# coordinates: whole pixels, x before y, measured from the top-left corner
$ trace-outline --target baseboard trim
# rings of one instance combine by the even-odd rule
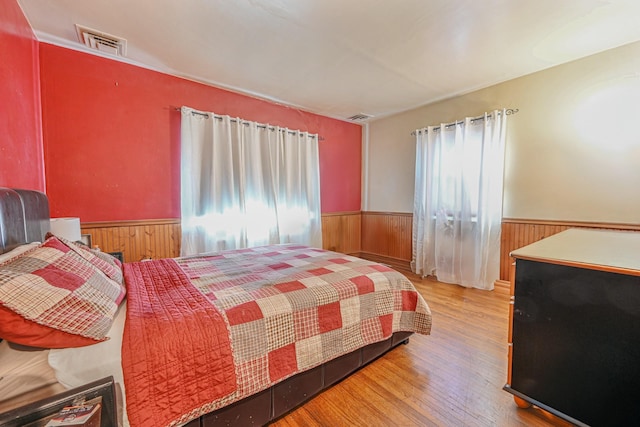
[[[494,287],[497,288],[503,288],[509,290],[510,290],[511,285],[509,281],[500,279],[499,279],[494,282]]]

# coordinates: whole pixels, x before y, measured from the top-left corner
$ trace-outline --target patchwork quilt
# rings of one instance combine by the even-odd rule
[[[296,245],[276,245],[215,253],[203,256],[125,264],[124,269],[128,295],[128,309],[138,311],[133,317],[128,313],[123,346],[123,364],[129,418],[132,426],[143,425],[155,426],[179,424],[263,390],[289,377],[372,343],[381,341],[400,331],[430,334],[431,315],[427,304],[405,276],[383,265],[338,253]],[[184,390],[175,390],[168,384],[181,384],[172,374],[182,375],[192,370],[199,372]],[[201,355],[205,347],[212,356],[193,361],[187,356],[194,351]],[[162,368],[167,361],[183,364],[171,370]],[[153,345],[161,345],[160,361],[149,361],[158,351]],[[180,393],[189,393],[188,404],[182,407]],[[168,318],[175,320],[179,326],[169,326]],[[151,296],[159,288],[162,296]],[[162,417],[154,416],[170,407]],[[171,389],[170,399],[162,395]],[[204,339],[210,343],[192,343]],[[206,379],[197,381],[200,374]],[[207,366],[199,366],[206,359]],[[146,415],[135,415],[142,410]]]

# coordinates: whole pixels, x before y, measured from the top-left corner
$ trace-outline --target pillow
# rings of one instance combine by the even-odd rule
[[[118,259],[108,254],[98,250],[94,250],[83,244],[69,241],[61,237],[55,236],[51,233],[47,233],[46,238],[55,237],[62,243],[101,270],[105,275],[123,285],[122,263]]]
[[[0,254],[0,264],[9,260],[25,252],[38,246],[41,242],[30,243],[21,245],[17,247],[6,253]]]
[[[69,333],[30,321],[18,314],[0,304],[0,334],[6,341],[32,347],[45,348],[61,348],[82,347],[98,343],[104,340],[99,340]]]
[[[104,340],[113,320],[115,313],[125,294],[125,286],[111,278],[95,265],[96,263],[107,269],[108,273],[117,275],[108,263],[96,257],[97,261],[86,254],[81,254],[54,236],[49,238],[41,245],[0,265],[0,337],[16,343],[30,346],[54,348],[76,347],[93,344]]]

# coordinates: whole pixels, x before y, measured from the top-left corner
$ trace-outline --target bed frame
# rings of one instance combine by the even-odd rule
[[[245,426],[262,426],[282,416],[324,390],[398,345],[407,342],[411,333],[396,333],[387,340],[369,345],[319,366],[291,377],[263,391],[189,422],[186,427]],[[38,191],[9,189],[0,187],[0,253],[6,252],[21,244],[37,241],[42,241],[49,230],[49,207],[46,195]]]

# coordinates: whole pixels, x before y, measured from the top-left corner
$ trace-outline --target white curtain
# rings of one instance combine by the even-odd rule
[[[297,243],[322,248],[318,143],[318,136],[310,134],[219,115],[199,112],[187,107],[181,108],[181,217],[182,235],[181,256],[214,251],[281,243]]]
[[[419,276],[434,275],[441,281],[482,289],[493,289],[494,283],[499,277],[499,256],[502,207],[505,138],[507,114],[506,110],[490,112],[479,118],[468,118],[458,123],[427,127],[416,131],[416,166],[413,223],[413,241],[412,268]]]

